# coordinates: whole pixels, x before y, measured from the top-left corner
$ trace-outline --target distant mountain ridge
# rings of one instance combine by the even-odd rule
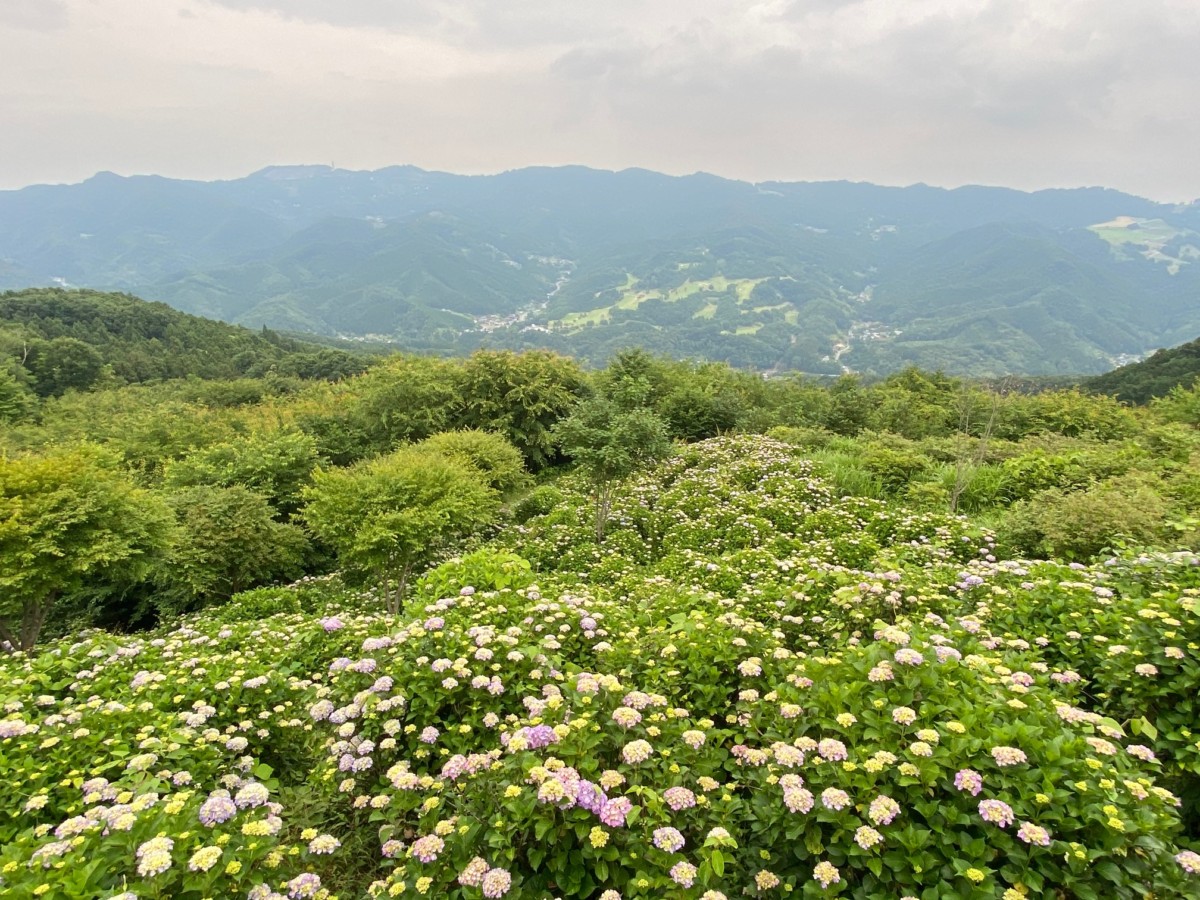
[[[366,173],[303,165],[271,168],[231,181],[202,182],[102,173],[82,183],[0,192],[0,289],[60,285],[127,291],[189,312],[240,324],[344,337],[385,338],[412,349],[464,352],[479,346],[546,346],[598,361],[627,344],[769,370],[887,372],[911,363],[969,375],[1097,373],[1200,334],[1200,202],[1173,207],[1100,187],[1025,193],[1003,188],[884,187],[850,182],[749,183],[700,174],[676,178],[638,169],[610,172],[579,167],[527,168],[490,176],[463,176],[399,166]]]

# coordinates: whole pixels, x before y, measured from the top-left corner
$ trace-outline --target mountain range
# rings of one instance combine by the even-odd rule
[[[268,168],[238,180],[206,182],[102,173],[80,184],[35,186],[0,193],[0,289],[56,285],[132,292],[191,313],[258,328],[392,342],[409,349],[462,353],[477,347],[548,347],[598,362],[625,345],[773,371],[883,373],[912,364],[964,374],[1084,374],[1104,371],[1200,335],[1200,202],[1170,206],[1100,187],[1026,192],[994,187],[887,187],[851,182],[749,183],[700,174],[678,178],[642,170],[612,172],[576,167],[523,169],[490,176],[462,176],[402,166],[367,172],[303,166]]]

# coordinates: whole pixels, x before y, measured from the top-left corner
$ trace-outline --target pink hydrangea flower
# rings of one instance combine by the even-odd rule
[[[893,799],[884,794],[872,801],[868,809],[868,816],[875,825],[888,825],[900,814],[900,805]]]
[[[956,789],[970,793],[975,797],[981,792],[983,784],[983,779],[981,775],[973,770],[969,769],[963,769],[956,773],[954,784]]]
[[[669,826],[656,829],[653,833],[653,843],[655,847],[666,852],[675,852],[681,849],[685,845],[685,840],[682,834],[676,829]]]
[[[1049,846],[1051,842],[1051,837],[1049,832],[1040,826],[1029,822],[1023,822],[1020,826],[1017,833],[1017,837],[1026,843],[1042,846]]]
[[[1005,746],[998,746],[991,749],[991,755],[998,766],[1005,767],[1021,764],[1027,762],[1027,756],[1023,751],[1017,748]]]
[[[508,892],[512,884],[511,874],[504,868],[492,868],[484,875],[481,885],[482,893],[485,898],[499,898]]]
[[[1015,819],[1012,808],[1002,801],[993,799],[987,799],[981,801],[978,808],[981,817],[987,822],[1003,827],[1011,825]]]

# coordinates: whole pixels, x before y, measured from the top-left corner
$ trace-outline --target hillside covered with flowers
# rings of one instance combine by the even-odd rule
[[[302,898],[335,897],[705,898],[819,896],[868,898],[1193,897],[1200,893],[1200,558],[1190,553],[1124,552],[1091,564],[1003,559],[989,532],[946,512],[914,512],[880,499],[838,496],[797,447],[761,436],[694,443],[616,489],[599,540],[589,486],[569,475],[529,496],[490,543],[426,572],[395,615],[389,600],[330,576],[242,593],[229,602],[135,635],[91,630],[0,658],[0,893],[9,898]]]

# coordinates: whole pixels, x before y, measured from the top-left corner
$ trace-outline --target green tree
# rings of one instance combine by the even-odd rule
[[[950,434],[953,430],[960,404],[960,395],[968,390],[940,372],[927,373],[910,366],[872,389],[874,406],[870,424],[873,430],[891,432],[913,439]]]
[[[698,384],[682,384],[671,391],[663,400],[660,406],[660,412],[670,427],[672,435],[689,442],[702,440],[733,431],[737,426],[741,408],[738,398],[730,392],[719,393],[706,390]]]
[[[170,489],[201,485],[228,487],[238,485],[262,495],[283,515],[290,515],[300,507],[302,489],[309,481],[317,463],[316,442],[311,436],[292,429],[255,433],[237,440],[231,440],[194,450],[181,460],[168,463],[163,480]]]
[[[132,581],[141,577],[168,547],[171,530],[171,513],[155,495],[137,488],[117,464],[115,457],[93,447],[41,457],[0,459],[0,637],[16,650],[32,649],[51,609],[59,599],[97,580],[117,578]]]
[[[35,344],[27,365],[35,379],[36,392],[42,396],[58,396],[69,389],[86,390],[92,386],[100,376],[105,363],[100,353],[86,343],[66,336]]]
[[[303,379],[335,381],[362,373],[367,367],[368,361],[364,356],[341,350],[329,349],[321,349],[316,351],[292,353],[274,368],[282,374],[293,375]]]
[[[632,348],[618,352],[597,379],[601,392],[621,408],[626,410],[638,407],[655,407],[670,389],[670,373],[667,361],[654,356],[642,348]]]
[[[1101,395],[1088,395],[1076,390],[1056,390],[1030,395],[1012,395],[1000,408],[995,430],[998,437],[1014,440],[1029,434],[1056,433],[1071,437],[1090,436],[1103,440],[1112,440],[1130,436],[1137,432],[1137,422],[1133,413],[1112,397]]]
[[[417,449],[435,453],[465,462],[479,471],[488,485],[498,492],[501,497],[510,497],[528,486],[530,482],[521,453],[501,435],[472,429],[437,434],[416,445]]]
[[[867,427],[872,411],[872,397],[862,386],[858,377],[854,375],[843,375],[836,380],[828,391],[830,405],[822,425],[829,430],[837,434],[851,436],[857,434]]]
[[[404,443],[418,441],[451,427],[450,412],[456,400],[454,377],[457,364],[437,359],[395,356],[377,365],[364,374],[339,383],[310,386],[291,405],[296,426],[314,438],[320,457],[334,464],[344,466],[391,450]]]
[[[586,382],[583,372],[573,360],[547,351],[531,351],[519,354],[508,351],[478,351],[463,364],[456,377],[457,407],[456,422],[461,427],[500,432],[522,453],[530,468],[535,471],[547,466],[554,454],[554,444],[549,431],[556,422],[566,415],[584,390]]]
[[[374,452],[386,452],[405,442],[422,440],[449,427],[449,412],[456,398],[453,380],[454,364],[439,360],[414,357],[399,357],[376,367],[352,383],[359,404],[351,411],[357,426],[364,430]]]
[[[668,456],[672,448],[666,423],[650,410],[643,408],[624,410],[612,401],[602,397],[595,397],[582,402],[569,417],[556,424],[553,430],[555,439],[563,450],[575,463],[591,484],[595,501],[595,534],[597,542],[602,541],[615,490],[621,481],[653,462]]]
[[[0,360],[0,423],[18,421],[24,418],[32,408],[35,401],[33,395],[22,381],[7,367]]]
[[[1200,425],[1200,385],[1193,384],[1190,388],[1179,384],[1171,388],[1166,395],[1153,401],[1150,406],[1156,414],[1166,421],[1195,426]]]
[[[72,393],[45,401],[39,410],[39,442],[68,444],[80,441],[101,444],[120,453],[127,465],[149,479],[157,478],[166,460],[183,457],[197,448],[230,438],[229,416],[180,399],[177,384],[135,385],[83,394]]]
[[[302,574],[304,557],[309,543],[300,527],[275,521],[267,499],[244,487],[202,485],[183,489],[166,497],[179,525],[172,547],[155,579],[160,587],[153,600],[160,613],[180,613],[227,600],[235,593],[280,579],[292,579]]]
[[[499,507],[499,494],[486,483],[480,472],[467,462],[414,448],[402,448],[388,455],[368,460],[345,469],[319,470],[305,493],[308,502],[302,513],[314,534],[333,548],[349,575],[376,583],[389,611],[395,614],[402,608],[407,588],[413,574],[433,561],[440,552],[493,522]]]

